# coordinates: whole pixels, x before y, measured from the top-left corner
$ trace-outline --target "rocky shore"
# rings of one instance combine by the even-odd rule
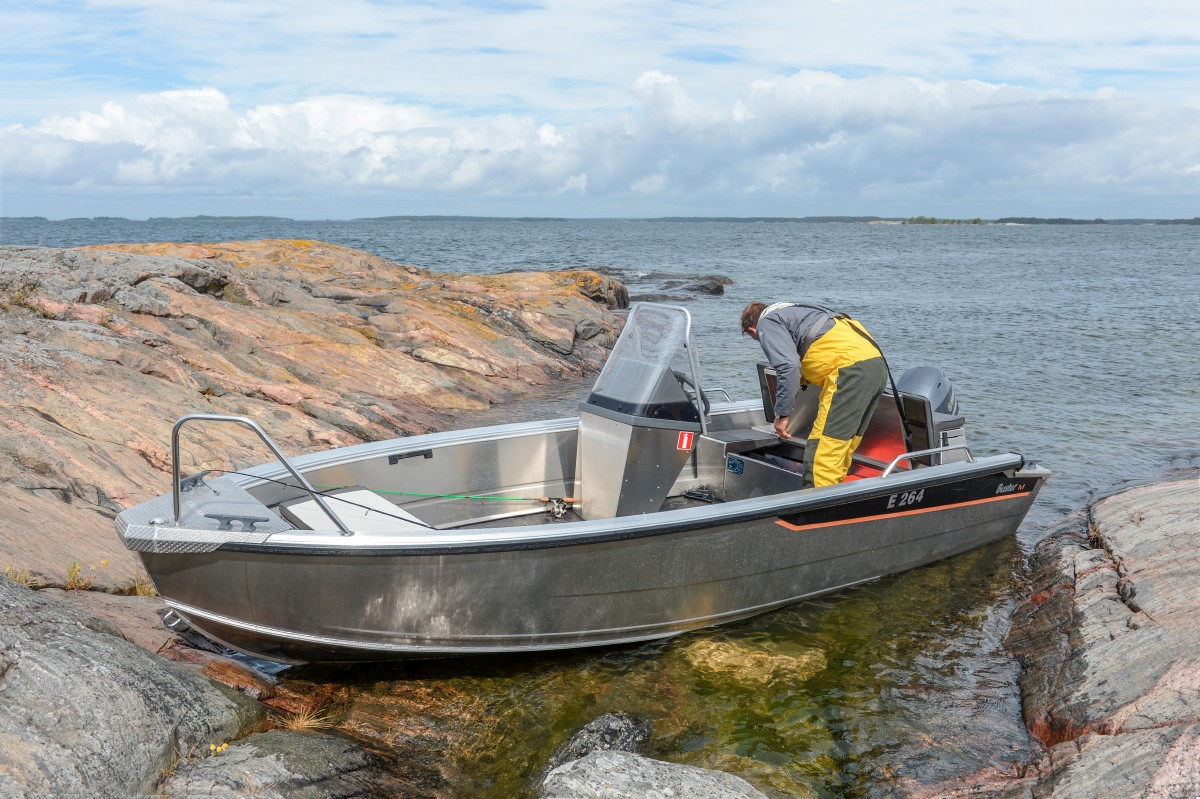
[[[438,714],[463,713],[462,697],[431,695],[418,685],[385,710],[389,718],[422,717],[418,725],[395,724],[386,734],[356,734],[353,716],[332,729],[324,712],[338,701],[336,683],[283,683],[164,628],[160,602],[112,530],[112,517],[119,508],[166,491],[170,426],[188,411],[238,413],[261,419],[288,453],[420,432],[540,386],[594,372],[616,336],[627,295],[618,281],[590,272],[466,276],[437,274],[320,242],[276,241],[196,245],[125,245],[77,250],[0,248],[0,550],[0,734],[0,797],[66,796],[459,797],[438,740]],[[1007,645],[1020,661],[1024,723],[1042,748],[1030,762],[1004,763],[952,782],[880,786],[872,796],[1066,799],[1101,796],[1200,797],[1200,480],[1191,472],[1171,479],[1106,497],[1064,523],[1031,554],[1027,595],[1014,614]],[[531,779],[530,797],[791,797],[776,785],[649,758],[647,726],[637,719],[608,713],[567,739]],[[216,430],[210,442],[189,441],[185,471],[265,460],[254,441]],[[707,663],[720,659],[700,641],[691,648]]]
[[[174,419],[186,412],[234,413],[261,419],[288,453],[423,432],[554,382],[596,373],[620,329],[628,292],[618,280],[586,271],[472,276],[433,273],[319,241],[264,241],[215,244],[115,245],[76,249],[0,248],[0,371],[6,384],[0,403],[0,608],[0,797],[165,795],[169,796],[354,797],[454,795],[435,752],[416,739],[402,739],[386,753],[329,731],[321,710],[329,696],[289,691],[275,680],[161,625],[162,603],[112,530],[116,511],[164,491],[170,464],[167,444]],[[693,782],[711,796],[762,796],[737,777],[650,760],[597,740],[578,752],[618,749],[621,761],[561,776],[582,791],[609,784],[613,771],[638,766],[643,774],[626,795],[640,795],[647,779],[690,795]],[[219,431],[205,444],[190,441],[183,469],[230,468],[265,459],[252,440]]]
[[[0,428],[0,564],[32,584],[129,592],[139,579],[136,557],[115,545],[111,518],[121,509],[167,490],[171,425],[184,412],[234,413],[258,419],[288,454],[435,430],[458,412],[484,409],[535,388],[597,371],[621,326],[613,312],[628,303],[624,285],[592,272],[527,273],[490,276],[441,274],[397,264],[356,250],[308,240],[211,244],[114,245],[73,250],[0,247]],[[207,441],[185,440],[185,474],[201,468],[231,468],[268,459],[260,443],[236,430],[206,429]]]
[[[1194,474],[1184,479],[1134,488],[1094,503],[1076,529],[1044,542],[1036,554],[1030,596],[1016,614],[1008,644],[1021,660],[1023,712],[1028,728],[1048,749],[1033,769],[1032,796],[1068,799],[1102,796],[1145,797],[1194,797],[1200,795],[1200,479]]]

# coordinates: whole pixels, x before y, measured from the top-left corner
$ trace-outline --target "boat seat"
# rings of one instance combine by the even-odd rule
[[[420,530],[429,530],[430,526],[394,503],[362,486],[352,486],[323,493],[328,505],[352,532],[390,532]],[[321,530],[336,530],[336,525],[311,497],[307,496],[280,503],[278,512],[298,529]]]
[[[846,481],[880,476],[890,461],[907,451],[901,419],[891,392],[885,390],[853,459]],[[795,460],[802,460],[802,441],[806,438],[817,415],[819,391],[811,391],[797,393],[796,406],[788,431],[801,440],[792,444],[801,450],[790,455]],[[929,417],[928,401],[923,397],[901,393],[910,423],[915,419],[920,420],[919,434],[914,439],[914,444],[925,449],[926,429],[923,420]],[[758,363],[758,372],[764,416],[768,422],[774,421],[775,371],[764,363]],[[907,470],[912,466],[907,461],[899,464],[898,469]]]

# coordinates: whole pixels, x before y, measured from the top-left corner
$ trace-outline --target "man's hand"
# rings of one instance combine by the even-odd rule
[[[787,430],[789,419],[791,417],[784,416],[782,417],[776,417],[774,421],[774,430],[779,437],[786,440],[791,438],[791,436]]]

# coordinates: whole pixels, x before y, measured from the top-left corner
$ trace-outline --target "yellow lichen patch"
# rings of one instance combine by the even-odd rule
[[[159,596],[156,587],[148,575],[143,573],[136,576],[134,586],[134,595],[139,596]]]
[[[95,245],[77,248],[81,250],[91,250],[167,256],[188,259],[210,259],[216,257],[215,253],[205,245],[189,243],[163,242],[155,243],[126,243]]]

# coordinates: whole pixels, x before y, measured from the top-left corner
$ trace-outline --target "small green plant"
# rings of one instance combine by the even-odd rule
[[[135,579],[134,592],[135,596],[158,596],[156,587],[150,578],[144,574],[138,574]]]
[[[81,563],[77,561],[71,561],[67,568],[67,575],[66,588],[69,590],[86,590],[90,589],[92,582],[92,576],[83,574],[83,568]],[[94,565],[89,569],[94,570]]]
[[[35,284],[29,283],[21,283],[8,297],[5,304],[12,307],[23,306],[28,302],[37,288]]]

